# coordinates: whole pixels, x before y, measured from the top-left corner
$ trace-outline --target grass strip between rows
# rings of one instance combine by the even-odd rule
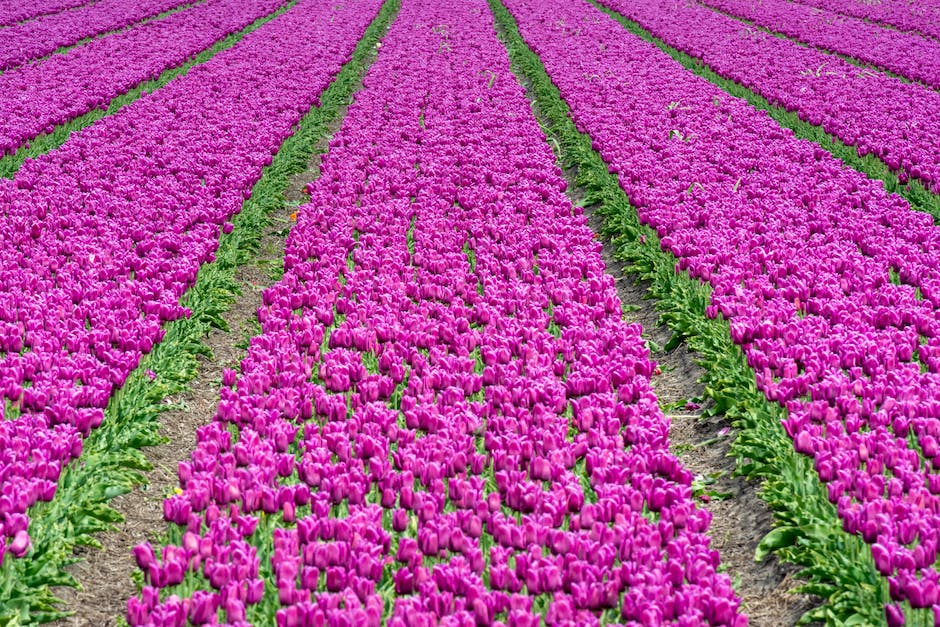
[[[845,533],[810,458],[796,453],[781,424],[786,411],[776,403],[769,402],[756,386],[755,377],[740,348],[732,342],[728,322],[721,317],[709,320],[704,311],[710,300],[710,287],[678,271],[674,255],[661,249],[656,231],[640,223],[634,208],[599,154],[593,150],[590,136],[579,132],[569,115],[569,109],[538,58],[523,42],[514,18],[498,0],[488,0],[505,35],[504,39],[516,73],[528,85],[547,136],[551,138],[562,166],[577,168],[576,183],[587,191],[583,203],[595,206],[604,223],[602,235],[613,243],[618,259],[625,263],[624,271],[642,282],[661,313],[661,320],[696,353],[703,370],[704,395],[715,402],[710,414],[725,414],[737,432],[730,452],[737,460],[736,474],[761,482],[759,494],[773,512],[776,526],[761,542],[754,558],[761,562],[772,552],[784,561],[800,566],[799,577],[806,581],[797,590],[823,597],[824,604],[806,613],[800,622],[820,621],[827,624],[872,625],[884,623],[884,604],[890,602],[886,580],[877,573],[868,546],[858,537]],[[928,612],[903,607],[912,624],[933,624]]]
[[[296,4],[298,0],[290,0],[277,10],[256,20],[238,32],[232,33],[183,64],[166,70],[156,79],[144,82],[111,100],[107,108],[94,109],[66,123],[56,126],[52,131],[39,135],[21,146],[15,153],[6,155],[0,158],[0,178],[12,178],[27,159],[33,158],[57,148],[66,142],[72,133],[79,131],[108,115],[112,115],[141,97],[160,88],[179,76],[185,75],[193,66],[204,63],[220,52],[232,47],[247,35],[288,10]]]
[[[366,31],[350,61],[333,84],[324,94],[315,120],[304,120],[300,133],[307,133],[312,144],[327,135],[329,123],[339,119],[339,108],[352,102],[353,95],[369,67],[377,56],[378,46],[399,11],[401,0],[385,0],[379,14]],[[261,540],[252,544],[257,548],[260,565],[258,576],[265,581],[265,594],[259,603],[246,605],[247,622],[256,625],[274,624],[275,615],[280,606],[277,594],[277,580],[272,566],[273,546],[271,540],[275,529],[288,526],[281,512],[269,515],[262,512],[258,516],[258,524],[248,541]],[[183,582],[174,587],[161,589],[161,599],[165,600],[169,594],[176,594],[183,598],[191,597],[194,591],[207,589],[208,585],[203,573],[187,570]],[[154,534],[153,546],[180,545],[185,528],[169,522],[163,534]],[[304,171],[312,153],[311,149],[303,159],[298,161],[292,174]],[[329,339],[329,333],[340,325],[345,316],[341,314],[330,327],[323,340],[324,351]],[[253,316],[249,333],[253,336],[261,335],[262,330],[257,318]],[[336,509],[337,517],[348,516],[348,504],[344,500]],[[143,586],[143,571],[135,571],[134,577],[139,587]],[[238,430],[229,424],[234,443],[238,441]],[[309,509],[298,508],[297,519],[309,514]],[[296,456],[298,451],[296,442],[292,442],[288,451]],[[272,277],[277,281],[283,274],[283,266]],[[293,474],[286,482],[296,482],[300,479]],[[252,338],[246,337],[245,350]],[[286,189],[286,178],[281,193]]]
[[[898,173],[873,154],[860,156],[854,146],[847,145],[835,136],[827,132],[821,127],[800,119],[799,114],[771,104],[766,98],[734,81],[721,76],[702,61],[672,47],[646,30],[641,25],[593,0],[587,0],[599,9],[617,21],[631,33],[656,46],[690,71],[724,90],[733,96],[747,101],[751,106],[764,111],[781,126],[792,130],[796,137],[814,142],[848,166],[873,179],[882,181],[886,191],[900,195],[908,201],[913,209],[930,214],[936,223],[940,225],[940,196],[932,192],[918,179],[910,178],[905,182],[900,181]]]
[[[200,268],[197,280],[180,302],[192,310],[191,316],[168,323],[165,338],[141,362],[108,404],[103,424],[86,439],[82,456],[63,470],[55,498],[30,509],[33,550],[25,559],[6,559],[0,571],[0,627],[48,622],[67,616],[51,589],[57,586],[78,586],[77,580],[63,569],[78,560],[72,552],[76,546],[101,547],[94,534],[116,529],[124,517],[108,505],[109,500],[147,483],[146,473],[151,467],[142,448],[166,441],[159,434],[159,416],[174,406],[166,399],[182,392],[197,373],[199,356],[212,357],[202,338],[213,328],[229,331],[222,316],[241,292],[235,271],[252,260],[268,225],[268,215],[284,206],[290,176],[305,171],[322,138],[329,132],[329,124],[338,117],[340,108],[347,104],[375,54],[376,46],[397,10],[399,0],[387,0],[352,55],[321,98],[321,103],[303,118],[252,189],[252,195],[232,221],[235,229],[221,237],[215,261]]]

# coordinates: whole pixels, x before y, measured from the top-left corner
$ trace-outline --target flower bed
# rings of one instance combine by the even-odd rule
[[[62,47],[73,45],[86,38],[93,37],[106,32],[119,29],[186,4],[190,0],[144,0],[131,2],[127,0],[102,0],[88,6],[43,17],[21,24],[0,30],[0,71],[5,71],[31,60],[45,56]]]
[[[887,196],[877,184],[841,166],[817,146],[796,140],[762,115],[687,71],[585,3],[515,0],[505,3],[518,21],[521,35],[541,58],[581,130],[589,133],[645,223],[657,229],[664,246],[679,258],[678,268],[713,286],[709,315],[730,319],[731,338],[742,347],[763,393],[789,410],[784,425],[797,450],[811,457],[847,532],[870,542],[876,568],[886,577],[891,597],[917,609],[937,605],[936,534],[940,486],[934,468],[938,422],[935,406],[940,372],[936,280],[928,262],[938,236],[928,216],[911,211],[899,198]],[[900,608],[890,604],[886,609],[889,620],[896,621]]]
[[[565,184],[498,41],[484,1],[457,3],[405,2],[330,149],[287,242],[284,279],[264,293],[260,335],[253,339],[239,374],[226,370],[216,421],[198,432],[196,450],[179,466],[180,492],[163,502],[172,540],[165,546],[140,545],[135,553],[147,585],[127,606],[130,624],[201,624],[214,619],[292,625],[328,621],[333,624],[519,624],[612,623],[745,624],[727,576],[716,574],[717,554],[708,548],[709,514],[693,505],[690,475],[668,451],[668,424],[648,384],[654,368],[636,327],[623,323],[619,301],[587,222],[564,195]]]
[[[883,0],[879,2],[865,2],[857,0],[796,0],[803,4],[887,25],[901,30],[918,32],[940,39],[940,4],[934,0],[923,0],[914,5],[901,0]]]
[[[0,76],[0,148],[6,154],[13,154],[26,142],[95,109],[106,109],[112,100],[140,83],[156,79],[166,70],[185,63],[201,51],[282,6],[286,0],[209,0],[202,4],[128,31],[95,40],[61,55],[55,55],[38,63],[8,71]]]
[[[826,10],[784,0],[702,0],[702,4],[710,6],[805,43],[879,67],[912,80],[921,82],[935,89],[940,88],[940,41],[914,33],[898,31]]]
[[[903,182],[910,176],[936,191],[940,189],[940,144],[933,140],[940,132],[940,94],[921,85],[906,83],[882,74],[863,70],[838,58],[756,30],[743,28],[740,22],[696,4],[680,4],[670,0],[603,0],[603,4],[634,21],[667,44],[700,60],[721,76],[734,81],[766,98],[770,104],[799,114],[799,118],[819,126],[858,151],[859,155],[874,154],[895,171],[899,171]]]
[[[5,216],[0,254],[0,388],[5,408],[0,427],[0,510],[3,514],[0,559],[29,554],[27,509],[36,501],[51,499],[63,465],[81,453],[83,436],[100,424],[108,399],[164,333],[160,325],[188,313],[177,303],[194,279],[201,263],[212,260],[220,232],[232,228],[227,220],[237,212],[272,155],[342,67],[380,6],[378,0],[361,0],[335,8],[304,2],[180,79],[76,135],[56,151],[24,164],[13,181],[1,182],[0,209]]]
[[[0,7],[0,26],[7,26],[41,16],[60,12],[91,3],[92,0],[38,0],[34,2],[25,3],[14,1],[4,2]]]

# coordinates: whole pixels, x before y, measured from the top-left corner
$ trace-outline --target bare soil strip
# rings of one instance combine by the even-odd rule
[[[820,598],[791,592],[800,583],[791,576],[798,568],[780,562],[774,554],[758,564],[754,558],[758,543],[773,529],[773,514],[758,496],[759,485],[734,475],[735,461],[728,453],[735,434],[728,419],[723,416],[705,417],[699,399],[703,397],[704,387],[700,380],[704,371],[684,342],[669,352],[664,350],[674,333],[662,323],[654,301],[646,298],[647,288],[624,270],[611,243],[600,235],[603,231],[602,219],[594,214],[594,206],[585,206],[584,211],[590,225],[603,245],[602,255],[610,275],[614,277],[619,296],[624,306],[624,320],[640,324],[660,372],[651,380],[660,405],[671,420],[670,447],[683,465],[697,476],[696,487],[703,497],[699,504],[713,514],[709,532],[713,548],[719,552],[723,571],[730,576],[752,627],[778,627],[795,625],[802,615],[820,604]],[[566,168],[567,192],[573,204],[582,204],[585,193],[576,183],[576,170]],[[523,80],[535,113],[544,123],[527,81]]]
[[[215,329],[202,341],[211,351],[211,358],[201,356],[197,375],[186,392],[166,400],[177,407],[161,415],[161,434],[169,440],[164,444],[146,449],[147,458],[154,467],[147,475],[148,485],[113,500],[110,504],[126,518],[118,530],[99,536],[103,549],[82,549],[78,556],[83,558],[69,569],[80,583],[82,589],[62,588],[56,593],[75,615],[52,624],[62,627],[115,627],[123,624],[127,599],[138,592],[132,576],[138,569],[132,555],[133,547],[143,542],[157,540],[166,529],[162,508],[164,498],[178,486],[177,463],[188,458],[195,445],[195,431],[213,420],[218,403],[222,369],[237,368],[245,354],[248,340],[257,333],[256,310],[262,305],[261,292],[273,283],[282,266],[286,237],[295,220],[297,207],[307,201],[306,185],[319,176],[321,158],[328,146],[329,139],[340,127],[348,107],[344,104],[327,127],[327,134],[318,141],[305,171],[291,176],[285,194],[286,201],[279,210],[269,215],[269,222],[255,257],[236,271],[236,278],[242,292],[222,316],[230,330],[226,332]],[[353,94],[361,89],[361,82],[354,88]]]
[[[697,476],[696,491],[703,493],[699,505],[713,513],[709,534],[712,539],[711,547],[719,551],[723,570],[731,577],[736,591],[742,598],[742,608],[753,627],[780,627],[795,624],[802,614],[820,604],[819,598],[790,592],[800,584],[791,577],[797,567],[781,563],[774,554],[759,564],[753,559],[760,540],[773,529],[773,515],[757,494],[758,486],[742,477],[734,476],[735,460],[728,455],[735,433],[725,416],[705,417],[699,399],[703,396],[704,386],[700,381],[704,369],[696,363],[696,356],[684,343],[669,352],[663,350],[672,336],[672,330],[660,323],[654,302],[645,298],[646,289],[623,272],[622,265],[615,258],[610,243],[605,240],[603,255],[609,274],[615,277],[619,295],[627,310],[624,315],[626,320],[640,323],[661,373],[653,377],[652,384],[661,406],[671,420],[670,439],[671,450],[689,470]],[[586,207],[585,212],[593,229],[599,233],[602,227],[599,218],[592,216],[591,207]]]

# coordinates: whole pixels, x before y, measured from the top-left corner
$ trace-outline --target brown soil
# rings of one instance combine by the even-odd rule
[[[568,184],[566,192],[573,205],[582,205],[589,224],[603,244],[602,256],[608,273],[614,277],[620,299],[631,310],[624,313],[625,321],[639,323],[661,373],[653,377],[652,384],[660,404],[671,421],[670,442],[672,451],[706,486],[711,501],[699,503],[713,514],[710,528],[711,546],[719,552],[722,571],[728,574],[742,602],[741,609],[748,616],[751,627],[781,627],[795,625],[802,615],[820,604],[818,597],[791,592],[799,583],[792,578],[797,567],[781,563],[774,554],[759,564],[754,558],[759,541],[772,529],[773,515],[758,495],[759,486],[741,477],[732,477],[736,462],[728,453],[735,434],[725,416],[702,417],[704,407],[685,406],[688,402],[701,399],[705,387],[700,381],[704,371],[684,342],[670,352],[663,351],[673,332],[661,322],[654,302],[646,298],[647,287],[625,272],[623,265],[617,261],[613,244],[602,236],[603,219],[595,214],[596,207],[584,204],[585,190],[577,185],[575,167],[563,171]],[[533,104],[533,113],[547,126],[551,125],[543,117],[535,100],[530,80],[517,76]],[[496,29],[500,39],[505,41],[505,31],[497,24]],[[561,147],[550,137],[549,143],[557,154]]]
[[[195,442],[195,429],[211,420],[215,412],[222,368],[236,366],[244,353],[244,339],[252,333],[261,291],[271,283],[271,271],[282,262],[284,241],[295,207],[306,200],[305,186],[319,175],[320,153],[314,155],[306,171],[292,177],[286,195],[288,202],[272,219],[255,261],[239,269],[237,277],[244,291],[224,316],[230,327],[229,334],[214,329],[204,341],[212,351],[212,359],[201,358],[200,370],[187,393],[167,401],[185,407],[162,414],[162,433],[170,441],[146,452],[155,469],[148,474],[149,485],[113,500],[111,504],[126,517],[119,530],[98,537],[105,549],[78,549],[81,561],[69,568],[83,586],[81,590],[63,589],[56,591],[74,615],[56,625],[100,627],[118,625],[126,607],[126,600],[138,590],[130,575],[137,569],[130,552],[136,544],[156,538],[166,527],[162,515],[162,498],[177,486],[176,463],[187,457]],[[795,624],[801,615],[818,604],[817,598],[790,592],[797,584],[792,577],[794,567],[782,564],[773,556],[758,564],[753,558],[758,542],[772,527],[772,515],[757,495],[757,485],[731,474],[736,463],[727,455],[734,433],[724,417],[702,418],[700,409],[681,409],[667,412],[672,421],[671,440],[673,451],[690,471],[711,482],[709,491],[726,496],[703,504],[713,515],[710,532],[713,548],[719,551],[723,568],[733,581],[752,627],[778,627]],[[615,260],[611,244],[605,240],[603,256],[609,273],[615,277],[621,301],[635,309],[626,313],[624,319],[641,324],[662,372],[652,382],[663,408],[677,407],[702,395],[701,367],[684,344],[668,353],[658,348],[667,345],[672,332],[660,323],[653,302],[645,299],[646,288],[624,274],[621,264]],[[574,185],[573,172],[567,172],[572,202],[579,202],[584,192]],[[588,206],[585,211],[595,232],[600,232],[601,221]],[[336,132],[346,111],[344,107],[329,131]],[[327,137],[319,144],[319,150],[326,150]]]
[[[68,568],[81,584],[81,589],[63,588],[55,592],[65,602],[63,606],[75,614],[54,624],[60,627],[110,627],[122,624],[128,598],[136,594],[138,589],[131,576],[138,569],[132,556],[132,548],[140,543],[157,539],[166,528],[162,508],[164,497],[178,486],[177,463],[188,458],[195,444],[195,430],[213,419],[219,398],[222,369],[237,367],[244,354],[247,341],[257,331],[256,312],[261,303],[261,292],[272,283],[272,274],[283,261],[284,245],[296,207],[309,199],[303,188],[318,175],[322,153],[327,147],[329,137],[320,140],[306,171],[292,176],[285,194],[287,203],[269,218],[269,223],[257,254],[252,261],[237,270],[236,277],[242,292],[223,317],[230,327],[229,333],[214,329],[203,341],[212,350],[212,359],[201,357],[198,373],[186,393],[166,399],[167,403],[182,406],[161,415],[161,434],[169,439],[165,444],[146,449],[147,458],[155,467],[147,475],[148,484],[128,494],[115,498],[110,504],[126,518],[118,530],[98,537],[104,548],[100,550],[80,547],[75,552],[82,560]],[[339,115],[329,128],[330,135],[337,130],[345,114],[346,107],[342,107]]]
[[[754,561],[757,544],[772,529],[773,515],[758,495],[758,485],[741,477],[732,477],[736,462],[728,453],[735,434],[725,416],[703,417],[703,407],[685,404],[694,401],[699,403],[705,386],[699,381],[705,370],[696,362],[696,356],[684,343],[668,353],[663,350],[672,336],[671,330],[660,323],[654,302],[645,298],[646,288],[624,273],[622,265],[614,258],[614,249],[609,241],[604,241],[603,257],[609,274],[614,275],[620,299],[633,310],[625,313],[624,320],[640,323],[661,373],[653,377],[652,384],[660,403],[671,421],[670,440],[672,451],[705,485],[710,501],[701,504],[713,514],[709,534],[712,539],[711,546],[719,552],[723,571],[731,577],[735,589],[742,599],[742,609],[753,627],[781,627],[795,624],[801,615],[819,605],[819,598],[791,592],[798,584],[792,577],[796,568],[772,556],[760,563]],[[584,210],[594,231],[601,232],[602,222],[590,206]],[[574,174],[568,171],[569,189],[574,186]],[[576,202],[583,194],[574,188],[572,196]]]

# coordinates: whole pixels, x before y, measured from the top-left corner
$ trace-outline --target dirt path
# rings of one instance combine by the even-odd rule
[[[615,277],[620,298],[632,310],[625,313],[625,320],[640,323],[661,372],[651,380],[661,406],[671,420],[670,439],[671,450],[689,470],[699,477],[699,484],[710,501],[701,504],[713,514],[709,532],[713,548],[720,552],[722,568],[732,579],[735,589],[742,598],[742,610],[749,616],[752,627],[779,627],[795,625],[801,615],[819,604],[818,598],[789,592],[799,584],[791,576],[796,567],[781,563],[774,555],[759,563],[753,561],[757,545],[772,528],[773,515],[757,494],[757,485],[741,477],[732,477],[736,462],[728,454],[735,433],[724,416],[704,417],[700,401],[705,387],[699,380],[704,371],[684,343],[668,353],[661,349],[668,344],[673,332],[660,323],[654,301],[644,299],[646,289],[624,273],[610,243],[605,241],[603,254],[608,273]],[[601,232],[601,220],[587,207],[585,212],[594,231]]]
[[[671,450],[698,479],[698,484],[709,501],[699,503],[713,514],[709,534],[712,539],[711,547],[719,551],[722,570],[730,576],[752,627],[781,627],[795,625],[803,614],[820,604],[819,598],[790,592],[800,584],[791,577],[796,567],[781,563],[774,554],[759,564],[753,559],[760,540],[772,529],[773,515],[758,495],[758,485],[741,477],[734,477],[735,460],[728,456],[734,433],[729,420],[723,416],[704,417],[701,402],[705,386],[699,382],[704,371],[684,342],[669,352],[664,350],[672,336],[672,331],[660,322],[654,301],[645,298],[646,287],[624,272],[623,264],[617,261],[613,244],[598,234],[603,244],[602,256],[609,274],[614,277],[619,297],[625,306],[624,320],[642,324],[644,337],[650,345],[653,360],[659,365],[660,374],[653,377],[652,385],[662,408],[671,420],[670,439]],[[573,204],[583,204],[584,190],[576,184],[576,171],[570,169],[564,172],[568,185],[567,192]],[[594,212],[595,207],[587,206],[583,209],[595,234],[603,233],[603,219]],[[538,106],[533,103],[533,110],[539,118]],[[532,99],[530,86],[522,81]]]
[[[177,462],[187,459],[195,444],[195,429],[212,421],[218,404],[222,369],[236,368],[245,354],[248,339],[257,332],[256,311],[261,304],[261,292],[273,283],[272,274],[283,261],[284,245],[297,207],[308,199],[304,187],[318,176],[322,154],[328,143],[327,137],[319,142],[306,171],[291,176],[285,195],[287,202],[272,215],[256,256],[235,273],[242,292],[223,316],[230,329],[228,333],[215,329],[203,340],[212,353],[212,358],[199,357],[199,371],[186,393],[167,399],[168,403],[181,406],[161,415],[161,434],[168,439],[167,443],[144,450],[154,469],[147,474],[149,484],[113,500],[110,504],[126,518],[117,531],[99,536],[103,550],[81,548],[76,554],[83,559],[70,567],[70,571],[78,580],[83,589],[62,588],[55,592],[75,615],[53,624],[62,627],[112,627],[123,623],[117,619],[125,614],[127,599],[138,591],[131,574],[138,570],[132,555],[132,548],[140,543],[156,539],[166,528],[162,507],[164,497],[178,486]],[[329,135],[339,129],[347,107],[341,107],[339,116],[329,127]]]

